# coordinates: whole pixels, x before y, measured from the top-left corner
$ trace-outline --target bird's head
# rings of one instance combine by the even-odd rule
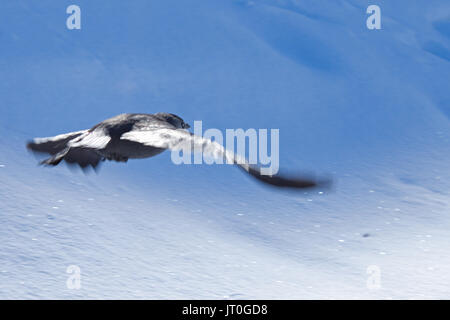
[[[155,115],[165,121],[166,121],[177,128],[186,129],[190,128],[190,125],[184,122],[184,120],[178,116],[174,114],[168,113],[156,113]]]

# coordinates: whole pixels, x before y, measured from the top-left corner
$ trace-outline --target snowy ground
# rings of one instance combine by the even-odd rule
[[[84,15],[82,31],[65,30],[65,6],[49,1],[11,1],[0,4],[0,39],[5,49],[0,52],[0,72],[6,80],[0,86],[0,298],[187,298],[239,299],[450,298],[450,255],[448,244],[450,225],[450,124],[449,120],[450,30],[450,5],[444,1],[380,1],[383,30],[369,31],[365,26],[367,1],[228,1],[220,2],[196,1],[113,2],[105,7],[90,1],[78,1]],[[83,129],[119,112],[175,112],[189,122],[203,120],[205,128],[280,128],[281,168],[313,170],[333,174],[336,180],[335,191],[325,194],[280,192],[261,186],[229,166],[174,166],[168,154],[126,164],[106,164],[98,174],[85,174],[62,167],[49,169],[36,166],[37,160],[24,149],[26,139]],[[68,265],[80,266],[82,287],[78,291],[66,288]],[[380,271],[380,289],[367,288],[367,267],[376,265]]]

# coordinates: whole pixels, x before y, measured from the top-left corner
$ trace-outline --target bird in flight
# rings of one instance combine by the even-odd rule
[[[63,160],[70,164],[78,164],[82,169],[86,169],[90,166],[95,169],[103,161],[108,160],[120,162],[126,162],[130,159],[139,159],[152,157],[161,153],[166,150],[200,150],[204,153],[213,157],[226,159],[228,163],[234,164],[261,182],[277,187],[302,189],[328,185],[330,181],[319,181],[310,177],[290,177],[279,175],[262,175],[260,167],[248,164],[248,160],[224,148],[221,144],[193,134],[188,131],[189,125],[176,115],[168,113],[157,113],[155,114],[122,114],[106,120],[96,125],[90,129],[73,132],[45,138],[36,138],[27,143],[27,148],[34,152],[51,154],[50,158],[43,160],[40,164],[50,166],[56,166]]]

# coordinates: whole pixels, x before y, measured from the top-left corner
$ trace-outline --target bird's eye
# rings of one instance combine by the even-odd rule
[[[181,128],[182,126],[179,120],[174,118],[168,118],[167,121],[168,122],[177,128]]]

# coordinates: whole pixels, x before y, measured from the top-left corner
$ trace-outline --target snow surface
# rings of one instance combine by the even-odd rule
[[[450,3],[446,1],[280,1],[207,1],[203,0],[143,1],[75,1],[82,9],[82,29],[70,31],[65,27],[66,9],[73,1],[16,0],[0,2],[0,148],[0,298],[132,298],[237,299],[450,298],[449,206],[450,152]],[[203,119],[203,128],[280,128],[280,167],[286,171],[307,170],[332,174],[336,178],[335,190],[329,193],[277,192],[261,185],[230,166],[174,166],[168,152],[151,159],[120,164],[106,163],[98,174],[85,175],[62,166],[50,169],[37,166],[37,160],[24,149],[29,138],[85,129],[108,117],[125,112],[175,112],[189,123]],[[382,14],[382,31],[366,29],[367,5],[379,4]],[[78,265],[81,270],[81,290],[67,289],[68,265]],[[374,265],[381,269],[381,289],[367,288],[367,267]]]

